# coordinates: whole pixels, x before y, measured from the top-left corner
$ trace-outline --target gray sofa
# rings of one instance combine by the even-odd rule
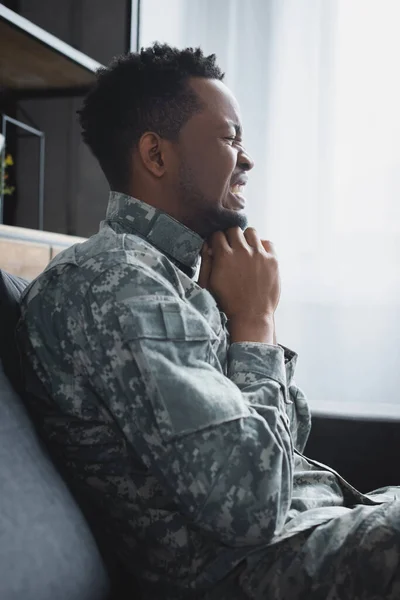
[[[88,524],[63,480],[57,471],[37,435],[19,394],[18,354],[14,342],[14,333],[18,312],[18,297],[26,282],[0,271],[0,495],[0,600],[104,600],[110,598],[111,593],[109,576]]]

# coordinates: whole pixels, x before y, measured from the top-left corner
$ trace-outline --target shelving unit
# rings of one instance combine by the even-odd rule
[[[4,5],[0,2],[0,133],[7,135],[8,147],[15,156],[17,142],[20,138],[35,135],[39,140],[38,178],[33,180],[38,182],[37,206],[38,210],[37,225],[28,223],[28,227],[37,227],[43,230],[44,218],[44,191],[48,181],[45,175],[44,157],[45,139],[47,133],[46,147],[50,148],[54,142],[51,131],[42,124],[47,120],[37,119],[25,111],[24,100],[51,99],[84,96],[96,81],[95,71],[103,66],[88,56]],[[139,45],[140,16],[141,0],[126,0],[125,30],[119,20],[122,36],[125,40],[125,46],[122,51],[137,50]],[[10,201],[5,203],[0,188],[0,224],[4,223],[3,212],[7,222],[19,225],[18,221],[9,216]],[[40,102],[31,104],[34,108],[33,113],[40,114]],[[0,151],[0,169],[5,156],[5,145]],[[52,7],[57,12],[57,2]],[[75,158],[69,161],[69,169]],[[66,231],[71,232],[67,226]]]
[[[84,94],[95,80],[95,72],[102,65],[11,10],[0,4],[0,88],[10,90],[19,97],[27,98],[63,96]]]
[[[95,72],[102,65],[0,3],[0,91],[12,95],[15,101],[31,98],[76,96],[86,93],[95,80]],[[43,230],[44,170],[44,152],[45,134],[4,114],[2,114],[1,133],[7,138],[7,122],[27,132],[38,136],[40,140],[38,207],[38,228]],[[4,194],[0,186],[0,224],[3,223]],[[0,156],[0,174],[5,155],[5,143]]]

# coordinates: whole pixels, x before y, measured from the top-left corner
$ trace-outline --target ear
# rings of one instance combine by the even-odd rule
[[[147,170],[151,172],[157,178],[162,177],[165,172],[165,146],[164,141],[158,134],[151,132],[145,132],[139,141],[138,148],[138,152],[143,163]]]

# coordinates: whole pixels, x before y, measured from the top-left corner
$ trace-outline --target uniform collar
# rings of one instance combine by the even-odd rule
[[[188,272],[189,276],[194,277],[200,258],[200,251],[204,241],[200,236],[167,214],[146,203],[122,193],[111,191],[106,216],[107,221],[118,222],[127,233],[132,232],[139,234],[159,250],[175,261],[181,267],[184,272]]]

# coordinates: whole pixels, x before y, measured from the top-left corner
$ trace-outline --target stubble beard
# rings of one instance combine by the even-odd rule
[[[178,193],[180,197],[180,202],[184,209],[184,224],[205,239],[207,239],[214,233],[218,231],[225,231],[230,228],[239,227],[244,231],[248,223],[247,216],[242,212],[232,210],[224,207],[215,199],[207,198],[193,182],[194,181],[189,168],[182,165],[180,176]]]

